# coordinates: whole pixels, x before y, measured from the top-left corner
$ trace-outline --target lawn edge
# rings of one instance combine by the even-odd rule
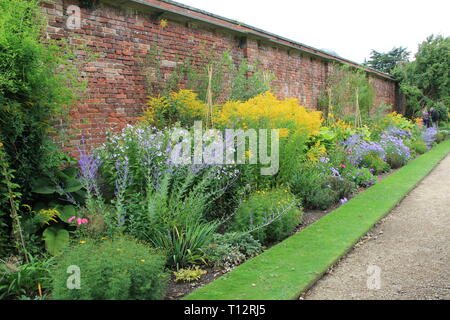
[[[349,252],[357,242],[406,197],[450,152],[450,140],[446,140],[429,151],[415,159],[379,183],[359,194],[347,203],[336,209],[296,234],[279,243],[258,256],[247,261],[226,274],[187,295],[183,300],[231,300],[236,299],[255,300],[281,300],[296,299],[304,292],[310,288],[324,275],[327,270]],[[355,212],[365,198],[383,209],[376,209],[355,227],[360,228],[355,234],[345,235],[335,252],[325,254],[326,261],[319,262],[317,266],[298,277],[286,276],[283,281],[290,284],[289,290],[283,287],[281,293],[276,290],[264,292],[263,286],[258,289],[248,288],[248,281],[257,288],[259,284],[267,285],[267,277],[261,282],[257,275],[267,272],[267,262],[265,258],[269,255],[269,262],[275,262],[270,259],[270,255],[292,249],[301,242],[301,247],[321,248],[321,244],[315,236],[308,239],[308,235],[315,232],[317,236],[321,236],[320,232],[323,226],[325,230],[322,235],[326,233],[331,223],[335,227],[349,227],[350,221],[354,230],[357,217]],[[392,198],[380,203],[375,195],[393,190],[389,190],[390,184],[401,183],[401,179],[407,182]],[[295,261],[296,257],[288,256],[283,256],[283,261],[277,260],[269,271],[276,270],[284,264],[289,264],[302,267],[302,259]],[[249,267],[254,273],[254,279],[248,278],[244,274]],[[303,259],[305,261],[312,256],[317,256],[317,252],[305,253]],[[422,170],[410,172],[417,166]],[[294,287],[291,286],[292,282],[296,283]],[[373,193],[375,199],[370,199]],[[366,204],[369,208],[371,203]],[[246,294],[246,290],[251,292]]]

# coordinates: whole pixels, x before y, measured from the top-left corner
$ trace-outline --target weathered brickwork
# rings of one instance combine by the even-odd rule
[[[88,82],[88,89],[80,103],[72,109],[71,115],[74,137],[71,142],[76,145],[83,136],[88,144],[94,146],[104,141],[107,129],[117,130],[137,119],[146,103],[148,76],[155,72],[144,63],[155,44],[162,54],[161,59],[162,75],[168,77],[178,61],[189,57],[195,66],[203,64],[201,52],[206,48],[213,48],[218,55],[228,50],[237,65],[245,58],[251,62],[258,61],[267,69],[276,75],[275,85],[278,97],[297,97],[302,104],[310,108],[316,108],[318,96],[325,86],[329,67],[334,58],[320,51],[293,43],[287,40],[243,26],[163,1],[145,0],[153,6],[143,6],[144,1],[120,1],[120,6],[112,0],[97,0],[93,8],[81,8],[79,28],[74,28],[66,21],[77,12],[67,10],[73,5],[80,6],[79,0],[54,0],[42,5],[48,17],[47,36],[58,39],[66,38],[75,45],[84,45],[94,54],[94,58],[83,66],[82,75]],[[396,83],[387,77],[372,72],[368,73],[376,90],[377,104],[395,104]],[[78,50],[79,57],[82,61],[87,55],[84,50]],[[160,24],[160,18],[168,19],[168,25],[163,28]]]
[[[375,90],[377,105],[389,105],[396,106],[396,97],[397,89],[395,81],[388,81],[381,79],[377,77],[371,77],[371,83]]]

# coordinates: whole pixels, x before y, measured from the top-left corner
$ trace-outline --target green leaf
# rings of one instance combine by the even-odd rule
[[[62,221],[67,222],[68,219],[76,215],[76,208],[72,205],[64,205],[60,211],[61,213],[60,217]]]
[[[78,173],[78,169],[74,167],[69,167],[71,166],[67,167],[63,170],[62,171],[67,177],[75,179],[77,177]]]
[[[59,254],[63,248],[69,244],[69,233],[68,231],[57,226],[53,226],[45,229],[43,233],[43,238],[45,242],[45,247],[48,252],[53,255]]]
[[[68,193],[70,193],[78,191],[82,189],[82,186],[80,182],[76,179],[73,179],[72,178],[64,180],[63,185],[63,190]]]
[[[55,193],[57,191],[56,188],[55,184],[49,179],[44,177],[35,180],[32,184],[32,192],[40,194],[46,194],[46,195]]]

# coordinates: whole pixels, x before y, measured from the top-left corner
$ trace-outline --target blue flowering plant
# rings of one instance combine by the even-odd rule
[[[351,164],[355,166],[359,166],[363,160],[364,156],[371,154],[377,155],[380,159],[384,160],[386,156],[386,152],[381,144],[375,141],[371,141],[366,138],[363,138],[363,135],[360,134],[356,134],[351,136],[346,140],[342,142],[348,154],[347,158]]]
[[[406,130],[392,129],[387,129],[381,136],[380,144],[386,153],[386,161],[393,169],[398,168],[406,164],[411,158],[411,153],[409,147],[405,145],[404,140],[408,140],[412,137],[410,132]]]
[[[427,149],[431,149],[436,140],[436,135],[438,134],[438,130],[436,128],[432,127],[425,129],[422,134],[423,141],[424,141],[427,148]]]

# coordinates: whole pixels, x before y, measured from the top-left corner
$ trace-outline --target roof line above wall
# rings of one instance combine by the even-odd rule
[[[154,8],[160,10],[170,12],[170,13],[224,28],[239,33],[254,36],[277,44],[286,47],[295,49],[323,59],[349,65],[358,68],[382,78],[388,79],[392,81],[397,81],[392,76],[372,68],[367,67],[352,61],[329,53],[304,44],[266,31],[252,26],[199,9],[180,3],[170,0],[122,0],[116,2],[131,2],[136,4]]]

